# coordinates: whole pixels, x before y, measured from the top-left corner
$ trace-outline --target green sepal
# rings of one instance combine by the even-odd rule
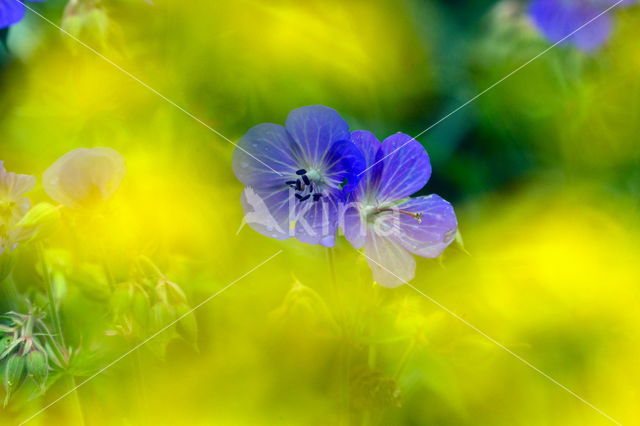
[[[38,350],[34,350],[27,355],[25,360],[26,364],[26,368],[28,373],[39,386],[43,392],[48,376],[49,368],[46,354]]]
[[[4,402],[5,407],[8,403],[12,394],[20,387],[24,378],[25,368],[25,359],[17,354],[13,354],[7,361],[5,366],[4,385],[6,396]]]

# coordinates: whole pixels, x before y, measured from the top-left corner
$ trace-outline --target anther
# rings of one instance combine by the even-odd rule
[[[303,197],[300,197],[298,198],[300,202],[301,202],[305,201],[311,197],[311,195],[309,194]],[[298,195],[297,193],[296,195]]]
[[[296,180],[295,184],[295,188],[297,191],[301,191],[302,189],[301,182],[298,178],[298,180]]]
[[[295,196],[298,200],[302,201],[302,197],[303,198],[300,194],[295,194]]]
[[[313,201],[319,201],[322,196],[323,195],[319,193],[315,193],[314,195],[313,193]]]
[[[307,175],[305,174],[306,175],[302,175],[302,179],[306,185],[310,185],[311,183],[311,182]]]
[[[304,175],[308,172],[304,169],[300,169],[296,171],[296,174],[300,176]]]
[[[296,182],[295,180],[290,180],[292,181],[286,181],[285,184],[291,186],[295,186]]]

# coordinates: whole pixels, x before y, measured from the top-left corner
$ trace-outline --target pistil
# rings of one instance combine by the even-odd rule
[[[415,213],[407,210],[388,208],[378,208],[377,210],[376,208],[376,213],[387,212],[393,212],[406,215],[411,217],[417,220],[417,221],[420,225],[424,216],[422,213]]]

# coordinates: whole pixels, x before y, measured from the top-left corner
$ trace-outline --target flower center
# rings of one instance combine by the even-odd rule
[[[311,198],[316,202],[320,200],[323,196],[319,189],[319,185],[322,181],[319,171],[315,169],[308,171],[304,169],[300,169],[296,171],[297,179],[285,181],[285,184],[295,190],[295,196],[301,203]]]

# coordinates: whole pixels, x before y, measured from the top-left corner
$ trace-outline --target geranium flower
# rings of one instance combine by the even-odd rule
[[[291,111],[287,118],[285,126],[267,123],[258,125],[249,130],[240,141],[233,155],[233,170],[238,179],[247,187],[243,193],[242,200],[246,221],[256,231],[266,236],[282,240],[296,236],[301,242],[330,246],[334,244],[338,221],[339,206],[357,183],[359,174],[364,170],[364,160],[358,148],[350,142],[349,126],[334,109],[322,106],[308,106]]]
[[[35,186],[36,181],[34,176],[18,174],[7,172],[4,167],[4,162],[0,160],[0,255],[7,250],[14,250],[19,239],[20,230],[16,225],[24,216],[30,208],[30,200],[23,195]]]
[[[56,201],[68,207],[77,208],[95,206],[109,199],[119,187],[126,172],[125,160],[118,152],[110,148],[97,147],[88,149],[81,148],[70,151],[58,159],[43,173],[43,186],[47,194]]]
[[[342,226],[346,237],[357,250],[365,246],[367,260],[376,282],[384,287],[396,287],[414,278],[416,265],[412,253],[422,257],[433,258],[439,256],[454,239],[457,231],[457,221],[452,205],[437,195],[407,198],[423,188],[431,174],[430,160],[422,145],[409,136],[399,133],[391,136],[381,143],[371,132],[357,131],[352,134],[352,142],[361,149],[368,166],[375,165],[365,172],[345,209]]]
[[[0,29],[9,27],[16,24],[21,21],[24,17],[26,12],[26,8],[22,0],[0,0]],[[40,2],[45,0],[27,0],[33,2]]]
[[[599,15],[621,1],[619,0],[534,0],[529,7],[529,14],[537,27],[548,40],[553,43],[558,42],[593,19],[593,21],[579,31],[567,38],[566,42],[574,45],[582,51],[592,51],[598,48],[606,42],[612,33],[612,16],[610,11],[594,20]],[[627,6],[638,1],[636,0],[623,0],[617,7]]]

